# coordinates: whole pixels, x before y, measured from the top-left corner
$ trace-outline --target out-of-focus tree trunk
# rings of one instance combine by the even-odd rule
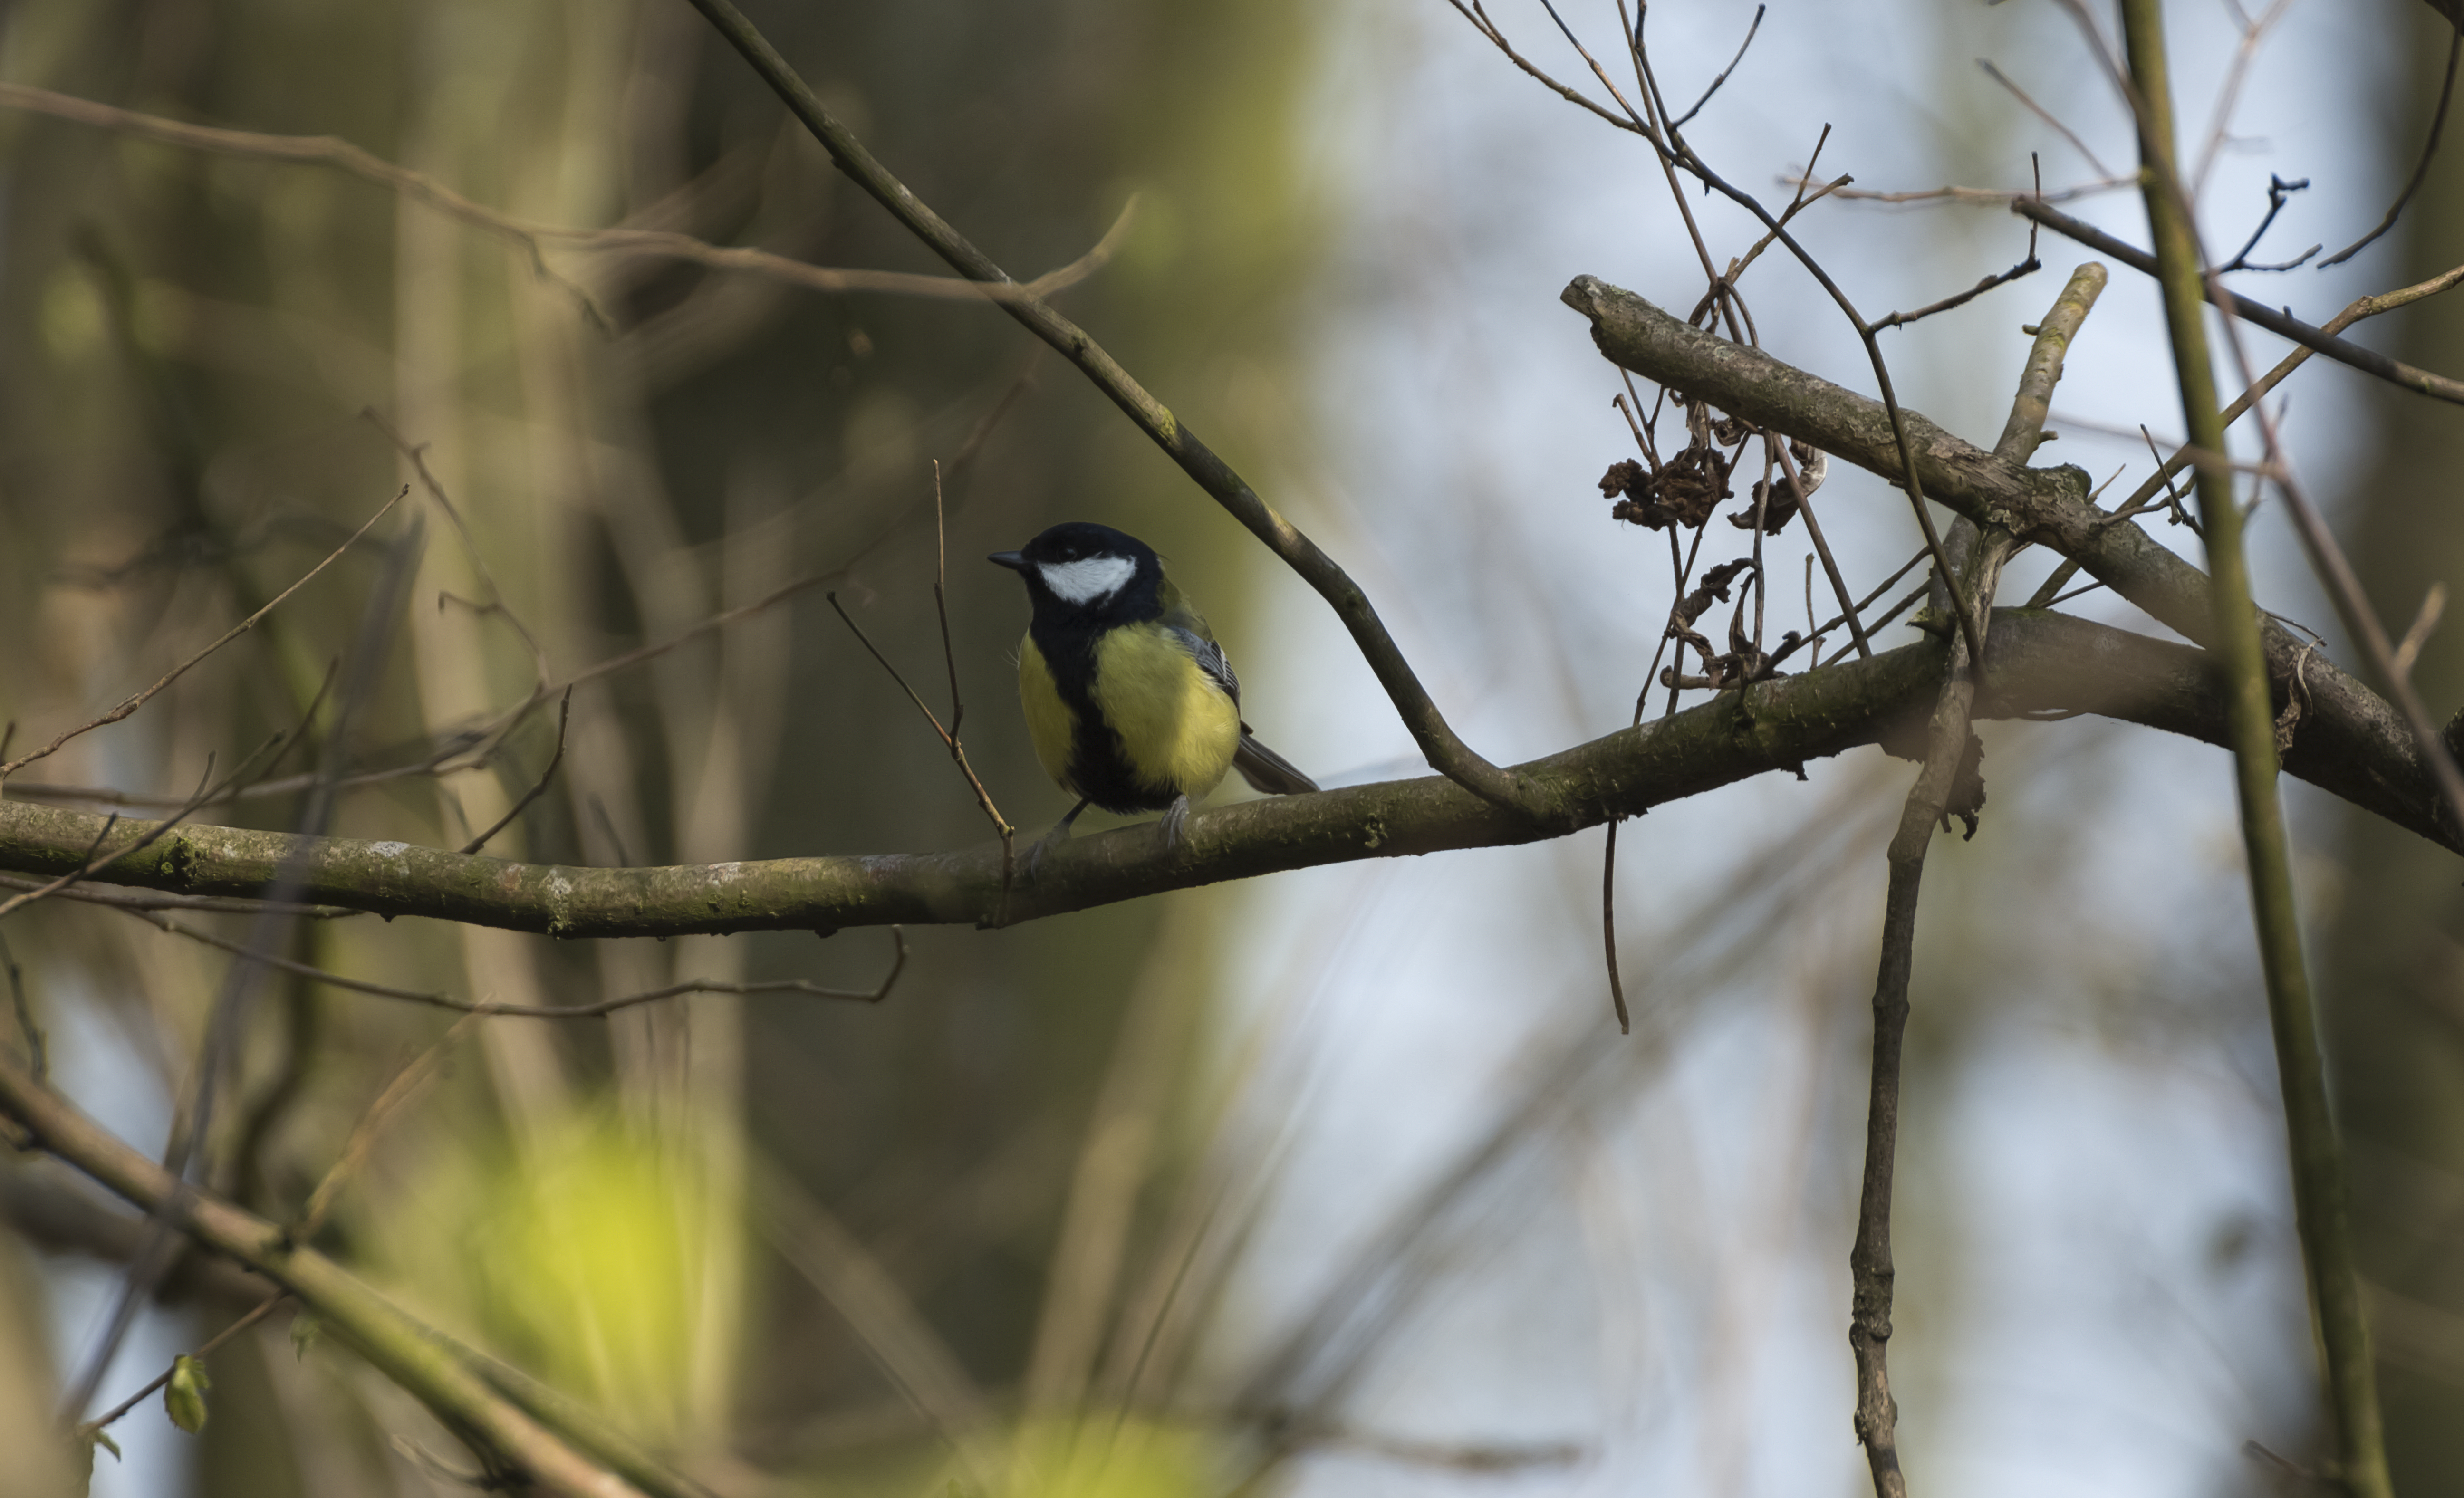
[[[2364,1275],[2376,1300],[2377,1354],[2395,1487],[2406,1494],[2453,1491],[2464,1479],[2464,871],[2453,855],[2361,815],[2340,812],[2342,861],[2335,910],[2319,951],[2337,1102],[2352,1169],[2354,1223]],[[2464,411],[2380,386],[2370,396],[2378,422],[2375,460],[2345,492],[2341,529],[2371,597],[2392,632],[2402,632],[2433,582],[2464,599]],[[2464,143],[2452,118],[2438,161],[2391,240],[2367,252],[2379,285],[2410,284],[2464,260]],[[2403,107],[2389,109],[2384,123],[2388,176],[2399,183],[2416,159],[2438,94],[2448,29],[2428,7],[2413,6],[2401,19],[2414,33]],[[2400,332],[2374,341],[2409,362],[2450,372],[2464,366],[2464,300],[2452,294],[2401,314]],[[2414,678],[2435,715],[2464,704],[2464,627],[2453,606],[2423,654]]]
[[[21,114],[0,114],[8,281],[0,287],[0,715],[62,720],[255,606],[407,480],[427,541],[386,672],[351,747],[359,764],[400,763],[529,690],[532,656],[489,605],[499,588],[562,676],[817,572],[936,707],[947,694],[934,601],[933,477],[1031,365],[1034,379],[949,493],[949,616],[972,760],[1028,840],[1067,807],[1027,753],[1010,664],[1027,609],[1016,580],[981,560],[1063,518],[1106,519],[1154,540],[1234,642],[1252,544],[1079,380],[998,311],[969,302],[820,297],[732,275],[550,251],[548,270],[471,227],[319,167],[204,157]],[[1134,974],[1168,975],[1129,1054],[1177,1069],[1212,981],[1205,958],[1151,963],[1162,901],[1003,932],[922,932],[900,991],[880,1008],[705,995],[574,1027],[499,1021],[401,1126],[337,1218],[349,1253],[439,1320],[526,1363],[688,1460],[828,1465],[807,1434],[823,1414],[896,1402],[847,1323],[761,1247],[742,1200],[759,1161],[775,1161],[874,1252],[969,1377],[998,1391],[1036,1368],[1048,1403],[1086,1385],[1173,1157],[1158,1143],[1125,1179],[1079,1160]],[[1144,215],[1113,264],[1062,303],[1244,470],[1296,438],[1254,393],[1289,367],[1290,286],[1316,248],[1292,134],[1309,49],[1303,7],[1118,0],[874,5],[770,3],[747,9],[894,171],[1022,279],[1076,259],[1142,188]],[[943,270],[845,179],[685,1],[472,0],[304,10],[249,0],[30,1],[11,13],[11,79],[242,130],[341,136],[517,218],[570,226],[639,221],[832,266]],[[570,750],[553,790],[488,848],[521,859],[643,864],[952,847],[991,835],[937,740],[814,590],[575,694]],[[701,979],[872,982],[888,956],[877,933],[585,945],[372,922],[318,929],[315,961],[499,1002],[573,1003]],[[154,791],[248,749],[299,712],[352,634],[373,573],[356,557],[141,717],[45,765],[48,779]],[[276,1217],[295,1210],[362,1108],[445,1019],[322,989],[259,1005],[230,1128],[250,1119],[247,1191]],[[533,1188],[612,1135],[655,1186],[668,1263],[682,1339],[649,1372],[587,1305],[550,1304],[490,1249],[528,1203],[543,1235],[573,1229]],[[384,1471],[399,1408],[366,1406],[322,1353],[226,1378],[204,1443],[203,1493],[337,1490],[335,1473]],[[10,927],[46,1003],[87,986],[162,1037],[165,1077],[187,1067],[225,958],[74,914]],[[334,831],[456,847],[515,804],[549,758],[553,705],[495,769],[347,797]],[[480,569],[363,407],[421,446],[486,562]],[[1147,1127],[1185,1091],[1175,1076],[1113,1080],[1108,1128]],[[1213,894],[1193,894],[1169,928],[1197,952]],[[0,1389],[58,1375],[0,1347]],[[291,804],[252,802],[217,820],[288,826]]]

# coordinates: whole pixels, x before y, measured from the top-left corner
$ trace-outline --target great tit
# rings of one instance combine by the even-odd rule
[[[1021,574],[1032,604],[1031,621],[1019,651],[1020,700],[1041,765],[1064,790],[1080,799],[1029,853],[1030,872],[1089,804],[1115,814],[1161,810],[1167,848],[1178,846],[1192,801],[1207,795],[1232,768],[1260,792],[1283,795],[1315,792],[1315,782],[1255,738],[1239,715],[1239,681],[1204,620],[1165,575],[1157,553],[1137,539],[1098,523],[1069,522],[1047,528],[1018,551],[992,554],[988,560]]]

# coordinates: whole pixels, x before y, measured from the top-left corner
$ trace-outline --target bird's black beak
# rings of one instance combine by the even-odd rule
[[[1017,571],[1023,571],[1028,564],[1021,552],[1008,551],[990,554],[987,560],[998,565]]]

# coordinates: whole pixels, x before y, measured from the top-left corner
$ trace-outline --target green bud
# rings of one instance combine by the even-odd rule
[[[203,1365],[194,1357],[183,1354],[175,1359],[171,1376],[165,1392],[165,1407],[172,1423],[190,1435],[199,1434],[207,1423],[209,1413],[204,1395],[211,1384]]]
[[[289,1327],[290,1339],[295,1351],[295,1359],[302,1359],[322,1334],[322,1320],[314,1311],[302,1308],[294,1314]]]

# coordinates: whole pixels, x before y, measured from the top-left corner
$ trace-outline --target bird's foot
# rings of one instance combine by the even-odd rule
[[[1023,871],[1029,880],[1035,878],[1047,853],[1069,839],[1075,818],[1084,811],[1089,803],[1083,799],[1046,833],[1029,848],[1023,861]]]
[[[1166,852],[1177,851],[1187,841],[1186,825],[1192,810],[1190,797],[1184,794],[1177,798],[1164,814],[1160,822]]]
[[[1070,839],[1071,831],[1068,824],[1065,822],[1054,827],[1028,847],[1019,863],[1020,871],[1030,881],[1037,877],[1048,851]]]

